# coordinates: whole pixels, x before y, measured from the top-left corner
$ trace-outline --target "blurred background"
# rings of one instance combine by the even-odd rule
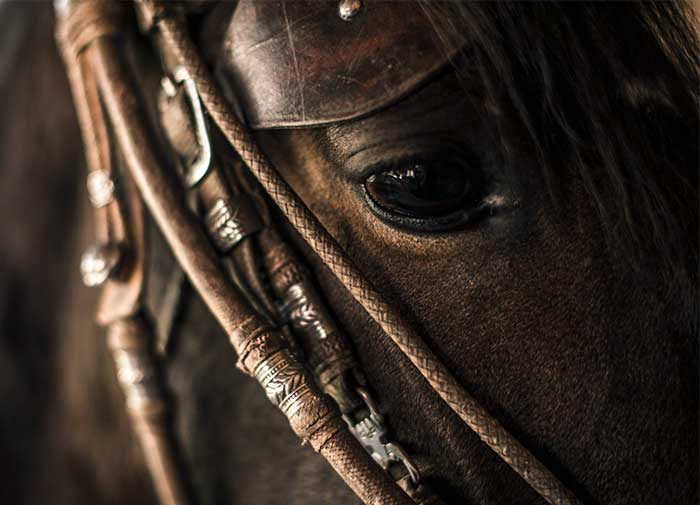
[[[62,494],[70,486],[53,487],[64,479],[83,479],[87,494],[92,471],[87,468],[74,450],[77,433],[60,411],[58,399],[68,382],[56,378],[65,376],[65,370],[59,370],[59,336],[75,333],[71,320],[83,320],[91,326],[91,293],[76,284],[80,244],[84,243],[80,223],[84,163],[77,125],[65,75],[53,38],[53,7],[50,1],[0,1],[0,244],[0,428],[0,503],[86,503],[89,494],[69,496]],[[82,306],[85,314],[75,313]]]

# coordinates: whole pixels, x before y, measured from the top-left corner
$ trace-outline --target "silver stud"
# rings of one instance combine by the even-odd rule
[[[361,11],[363,4],[362,0],[341,0],[339,6],[339,16],[345,21],[350,21]]]
[[[122,251],[116,244],[105,244],[92,246],[85,251],[81,257],[80,268],[83,282],[86,286],[91,287],[100,286],[110,278],[117,269],[121,261]]]
[[[94,170],[89,173],[87,177],[87,186],[88,194],[91,204],[96,208],[100,208],[105,206],[112,202],[114,194],[114,183],[108,174],[103,170]]]

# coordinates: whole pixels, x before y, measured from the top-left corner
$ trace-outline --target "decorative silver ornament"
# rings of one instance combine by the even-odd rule
[[[362,0],[341,0],[339,6],[339,16],[345,21],[349,21],[356,17],[361,10],[363,6]]]
[[[114,183],[108,174],[103,170],[94,170],[87,175],[87,186],[88,194],[91,204],[96,208],[100,208],[105,206],[112,202],[114,194]]]
[[[333,324],[321,309],[322,303],[314,290],[310,289],[301,283],[297,283],[290,286],[284,295],[282,311],[285,316],[298,331],[305,332],[315,340],[324,340],[336,329]]]
[[[91,287],[99,286],[108,280],[118,267],[122,256],[121,249],[115,244],[93,245],[85,251],[81,257],[80,268],[83,282],[86,286]]]
[[[260,230],[261,225],[258,217],[246,202],[242,201],[234,202],[229,199],[218,199],[207,214],[205,221],[210,236],[218,249],[222,253],[228,252],[246,237]]]

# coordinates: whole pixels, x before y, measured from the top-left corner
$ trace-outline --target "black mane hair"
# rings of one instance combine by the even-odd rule
[[[684,294],[697,301],[698,243],[698,126],[700,46],[690,4],[666,2],[421,2],[434,27],[437,35],[447,48],[466,47],[464,59],[480,79],[487,98],[516,112],[538,157],[549,190],[556,202],[564,165],[581,178],[599,214],[608,244],[628,257],[635,268],[651,269],[665,280],[670,288],[682,286]]]

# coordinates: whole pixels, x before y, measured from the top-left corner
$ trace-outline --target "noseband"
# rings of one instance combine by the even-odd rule
[[[97,320],[107,328],[108,339],[133,425],[163,504],[182,505],[192,502],[167,423],[167,405],[158,369],[160,360],[153,348],[153,328],[143,302],[147,270],[143,207],[149,211],[187,277],[225,331],[238,356],[238,367],[259,381],[269,399],[283,411],[295,433],[319,452],[366,504],[443,504],[421,476],[421,470],[392,435],[356,357],[322,298],[310,269],[280,234],[267,202],[270,198],[306,242],[455,413],[528,484],[552,505],[580,503],[561,483],[470,396],[399,312],[389,305],[283,179],[275,171],[210,74],[174,6],[149,0],[136,3],[138,18],[165,63],[159,115],[169,149],[169,165],[181,167],[177,178],[164,164],[137,88],[127,68],[123,40],[129,4],[100,0],[87,0],[58,6],[58,38],[67,67],[86,150],[89,195],[96,214],[98,246],[88,251],[80,264],[86,284],[103,286]],[[212,148],[209,119],[219,128],[237,156],[225,165]],[[359,0],[342,0],[339,13],[350,20],[362,5]]]

